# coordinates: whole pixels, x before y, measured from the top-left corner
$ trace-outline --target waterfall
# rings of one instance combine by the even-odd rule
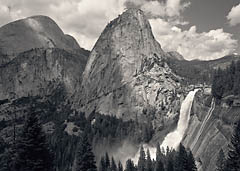
[[[164,140],[161,146],[162,147],[166,149],[167,145],[170,148],[174,148],[176,149],[180,143],[184,135],[187,128],[188,128],[188,124],[190,119],[190,114],[194,97],[198,89],[196,89],[194,90],[189,92],[189,93],[186,97],[182,103],[180,111],[180,115],[178,123],[176,130],[175,130],[167,135]],[[145,150],[149,149],[151,156],[154,159],[156,155],[156,148],[154,147],[149,146],[148,144],[144,144],[143,146]],[[131,159],[133,160],[136,165],[139,157],[139,154],[140,148],[133,158]]]
[[[167,145],[169,148],[173,148],[176,149],[180,143],[183,137],[188,126],[188,125],[190,118],[190,114],[192,105],[194,98],[195,95],[198,90],[199,89],[195,89],[195,90],[189,92],[189,93],[186,97],[182,103],[180,111],[180,114],[178,124],[176,129],[172,132],[167,135],[164,140],[160,147],[162,147],[166,149]]]

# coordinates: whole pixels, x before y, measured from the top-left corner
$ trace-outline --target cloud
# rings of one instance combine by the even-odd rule
[[[190,59],[202,58],[205,59],[212,59],[217,58],[229,53],[233,52],[236,47],[237,41],[233,39],[231,34],[225,32],[221,29],[214,30],[204,33],[198,33],[196,26],[184,31],[179,28],[179,25],[190,24],[182,19],[181,13],[190,5],[189,1],[177,0],[97,0],[33,0],[0,0],[0,26],[14,20],[35,15],[46,15],[52,18],[63,30],[67,34],[74,36],[77,40],[81,47],[91,49],[100,35],[106,25],[120,14],[127,8],[134,7],[139,7],[146,13],[150,20],[153,30],[155,36],[162,46],[165,51],[175,50],[181,53],[185,58]],[[239,13],[235,12],[238,6],[233,8],[234,12],[230,12],[229,16],[234,16]],[[236,19],[232,20],[236,24]]]
[[[0,26],[12,21],[34,15],[45,15],[49,16],[56,21],[58,25],[62,28],[65,33],[72,35],[76,38],[82,48],[83,47],[89,49],[91,49],[102,31],[109,21],[113,19],[123,12],[125,8],[130,7],[129,4],[137,6],[143,10],[152,17],[160,17],[165,18],[167,17],[169,21],[181,24],[180,20],[175,18],[178,18],[180,16],[180,12],[186,7],[186,3],[181,3],[181,0],[168,0],[165,2],[161,2],[157,0],[88,0],[43,0],[0,0]]]
[[[0,2],[0,20],[2,24],[7,24],[11,19],[10,15],[9,14],[9,9],[6,5],[2,5]]]
[[[12,21],[34,15],[46,15],[52,18],[63,30],[67,34],[73,35],[77,40],[79,42],[80,46],[89,49],[91,49],[97,39],[102,31],[109,21],[113,19],[123,12],[125,7],[124,4],[125,0],[105,0],[101,1],[97,0],[67,0],[33,0],[0,0],[0,26]]]
[[[140,8],[146,13],[147,13],[149,18],[154,18],[158,17],[167,19],[170,18],[175,18],[175,19],[179,18],[182,11],[190,5],[190,2],[184,2],[183,4],[182,0],[168,0],[164,1],[156,0],[126,0],[125,4],[127,8],[135,7]]]
[[[233,7],[227,16],[227,20],[228,19],[231,26],[236,26],[234,25],[240,24],[240,4],[238,5]]]
[[[196,59],[207,60],[219,58],[234,52],[237,47],[237,40],[233,39],[231,34],[223,31],[223,29],[210,30],[209,32],[198,33],[196,26],[192,26],[189,30],[182,31],[179,27],[172,25],[165,21],[161,19],[151,19],[150,21],[155,37],[160,43],[162,47],[165,51],[177,51],[182,54],[185,58],[189,60]]]

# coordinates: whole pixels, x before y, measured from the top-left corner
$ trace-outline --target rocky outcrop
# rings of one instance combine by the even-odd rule
[[[112,115],[126,119],[143,119],[147,115],[158,120],[164,116],[169,117],[177,113],[171,109],[177,102],[180,97],[180,89],[179,78],[171,72],[171,70],[164,61],[166,55],[161,48],[160,44],[156,41],[152,33],[151,26],[141,10],[133,9],[129,9],[117,18],[109,23],[101,35],[93,49],[88,60],[83,76],[82,86],[80,90],[82,93],[77,97],[80,97],[81,110],[85,112],[88,116],[93,110],[103,114]]]
[[[55,87],[60,84],[63,84],[67,92],[71,94],[75,91],[76,87],[80,85],[81,76],[86,64],[89,52],[81,48],[73,37],[69,35],[65,35],[55,22],[50,18],[46,16],[33,16],[10,23],[1,27],[0,30],[0,100],[4,99],[15,98],[26,96],[44,95],[51,87]]]
[[[58,48],[63,49],[69,51],[73,51],[81,48],[73,37],[69,35],[65,35],[55,22],[50,18],[46,16],[33,16],[10,23],[1,27],[0,30],[0,52],[3,54],[7,54],[10,60],[15,57],[20,53],[26,51],[36,48]]]
[[[72,94],[75,90],[77,85],[79,85],[81,80],[81,75],[84,69],[86,62],[86,57],[79,54],[74,54],[64,50],[60,49],[52,48],[54,49],[35,49],[21,53],[14,59],[8,63],[0,66],[0,100],[5,99],[13,98],[17,98],[25,96],[30,96],[41,95],[46,94],[49,89],[59,84],[63,84],[67,91],[67,92]]]
[[[232,133],[232,129],[233,123],[239,118],[238,113],[240,109],[238,106],[227,105],[226,101],[222,101],[221,104],[216,104],[215,100],[212,100],[212,97],[208,95],[207,96],[202,93],[198,93],[194,101],[192,111],[191,118],[188,129],[184,138],[183,143],[187,147],[189,147],[192,151],[198,164],[199,170],[206,171],[210,171],[214,170],[216,165],[216,161],[219,151],[222,148],[227,154],[227,147]]]
[[[185,60],[183,56],[179,53],[176,51],[170,51],[172,52],[167,52],[167,56],[173,60],[177,60],[182,61],[180,60]]]

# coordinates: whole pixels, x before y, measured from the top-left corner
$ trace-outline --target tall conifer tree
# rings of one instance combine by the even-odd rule
[[[37,116],[36,118],[36,113],[30,113],[27,117],[27,119],[23,127],[23,130],[21,135],[17,142],[16,147],[16,154],[15,169],[18,171],[48,171],[53,170],[53,156],[49,149],[48,144],[47,144],[45,135],[39,122]]]
[[[86,129],[85,130],[82,135],[78,146],[78,150],[76,156],[76,171],[97,171],[96,163],[95,161],[95,157],[92,151],[92,148],[90,143],[89,142],[89,141]]]

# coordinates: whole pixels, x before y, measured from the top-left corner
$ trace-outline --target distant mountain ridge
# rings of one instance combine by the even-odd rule
[[[70,51],[78,50],[80,47],[77,42],[72,36],[64,34],[57,24],[50,17],[44,16],[38,15],[40,16],[34,16],[19,20],[10,23],[5,25],[0,28],[0,53],[5,54],[12,55],[32,49],[37,48],[58,48]]]
[[[68,93],[72,94],[75,90],[77,85],[79,85],[81,81],[81,76],[86,64],[88,58],[89,52],[79,46],[76,40],[72,36],[64,34],[57,24],[50,18],[46,16],[33,16],[27,18],[15,21],[1,27],[0,30],[0,99],[11,98],[17,98],[25,96],[31,96],[45,94],[50,84],[54,84],[49,87],[55,87],[59,84],[63,84]]]
[[[236,55],[232,54],[233,55],[228,55],[218,59],[206,61],[202,60],[192,60],[190,61],[180,58],[180,61],[177,56],[172,55],[172,57],[167,58],[167,62],[170,68],[178,75],[186,79],[186,81],[194,84],[202,82],[201,83],[205,82],[206,83],[211,84],[211,82],[212,74],[214,70],[219,68],[219,67],[223,69],[229,66],[232,62],[232,61],[236,61],[240,60],[240,55]]]

